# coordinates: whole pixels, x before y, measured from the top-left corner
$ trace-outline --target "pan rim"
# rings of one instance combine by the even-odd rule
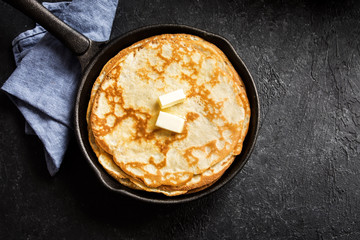
[[[124,34],[107,43],[90,61],[82,75],[77,94],[74,111],[74,127],[78,144],[83,154],[98,178],[107,189],[133,198],[142,201],[151,203],[166,204],[183,203],[199,199],[216,191],[232,180],[242,169],[248,160],[255,147],[256,140],[259,132],[260,106],[258,92],[254,81],[248,69],[231,44],[226,38],[210,32],[190,26],[177,24],[159,24],[155,25],[150,25],[135,29]],[[163,196],[154,197],[161,194],[129,189],[118,182],[120,188],[116,188],[107,182],[105,177],[107,174],[104,169],[100,168],[90,159],[93,157],[86,146],[88,143],[88,138],[84,139],[81,124],[87,121],[82,118],[80,111],[82,106],[81,101],[83,97],[85,84],[89,82],[89,76],[94,67],[99,61],[99,57],[103,56],[112,48],[127,39],[132,38],[130,36],[145,35],[152,32],[156,33],[150,36],[157,35],[163,33],[189,33],[200,37],[214,44],[223,51],[224,46],[232,53],[232,59],[224,52],[244,82],[244,73],[247,82],[245,83],[247,94],[249,90],[248,88],[250,85],[252,94],[248,96],[251,107],[251,118],[250,122],[251,126],[245,139],[247,143],[245,150],[245,144],[241,154],[235,158],[242,157],[241,161],[230,174],[229,169],[235,167],[233,162],[228,170],[211,186],[198,192],[173,197]],[[134,43],[139,40],[129,41],[124,41]],[[219,42],[225,45],[223,46],[218,46]],[[236,66],[232,60],[236,59]],[[91,87],[95,79],[92,80]],[[107,60],[112,59],[109,56]],[[240,69],[242,74],[237,70]]]

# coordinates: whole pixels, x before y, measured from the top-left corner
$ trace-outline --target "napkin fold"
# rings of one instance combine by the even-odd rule
[[[59,170],[71,136],[75,98],[81,74],[80,64],[75,55],[59,41],[40,26],[36,25],[34,29],[23,32],[13,40],[13,52],[17,67],[2,87],[23,115],[26,121],[25,132],[29,134],[36,134],[44,145],[46,163],[49,172],[52,176]],[[94,41],[105,41],[109,39],[117,5],[117,0],[74,0],[70,2],[43,3],[43,5],[55,15],[72,27]]]

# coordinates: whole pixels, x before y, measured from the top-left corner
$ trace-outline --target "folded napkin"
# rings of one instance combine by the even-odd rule
[[[13,40],[13,50],[17,68],[2,87],[24,116],[27,123],[25,129],[26,133],[35,133],[44,144],[46,164],[50,174],[54,175],[59,169],[69,142],[72,129],[74,103],[81,74],[80,64],[74,54],[55,38],[38,25],[33,29],[22,33]],[[42,3],[45,7],[69,25],[94,41],[105,41],[109,39],[117,5],[117,0],[74,0],[70,2]]]

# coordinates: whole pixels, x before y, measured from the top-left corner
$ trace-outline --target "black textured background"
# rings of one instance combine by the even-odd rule
[[[120,0],[113,29],[112,38],[144,25],[160,23],[179,23],[201,28],[226,37],[232,44],[247,65],[257,84],[262,107],[261,129],[255,150],[244,169],[227,185],[210,196],[190,203],[168,206],[147,204],[114,194],[102,187],[82,156],[73,138],[60,172],[54,177],[50,177],[46,168],[42,146],[37,137],[24,135],[24,118],[4,94],[0,91],[0,239],[240,239],[360,239],[360,83],[360,1],[233,1],[229,0],[209,1],[126,1]],[[11,40],[21,32],[34,26],[33,21],[0,1],[0,86],[16,67],[11,52]]]

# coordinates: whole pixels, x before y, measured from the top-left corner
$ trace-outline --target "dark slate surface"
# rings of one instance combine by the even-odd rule
[[[0,92],[0,239],[229,239],[360,239],[360,69],[360,1],[225,1],[158,1],[120,1],[112,37],[145,25],[161,23],[180,23],[204,29],[224,36],[231,42],[252,73],[258,87],[262,109],[261,128],[256,148],[245,168],[226,186],[208,197],[190,203],[167,206],[146,204],[113,194],[102,187],[82,157],[74,138],[68,151],[60,172],[53,178],[47,173],[41,144],[35,136],[24,135],[24,118],[4,94]],[[2,84],[15,68],[11,52],[11,40],[19,33],[34,26],[34,22],[0,1],[0,79]]]

